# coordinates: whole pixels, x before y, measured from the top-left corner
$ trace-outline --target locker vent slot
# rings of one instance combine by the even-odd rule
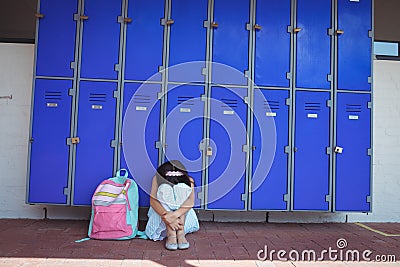
[[[92,102],[106,102],[106,94],[97,94],[91,93],[89,97],[89,101]]]
[[[151,102],[151,97],[147,95],[134,95],[133,97],[133,101],[134,103],[143,104],[150,104]]]
[[[62,94],[61,92],[47,91],[45,93],[45,100],[62,100]]]
[[[320,111],[321,109],[321,103],[319,102],[306,102],[305,105],[305,110],[312,111]]]
[[[222,107],[225,107],[236,108],[238,104],[238,100],[234,99],[221,99],[221,101],[226,105],[222,105]]]
[[[194,100],[193,98],[195,97],[189,96],[178,96],[177,101],[178,105],[183,105],[181,104],[188,106],[194,105]]]
[[[271,100],[267,101],[264,101],[264,108],[268,111],[273,111],[278,110],[280,109],[280,105],[279,101],[276,101]]]
[[[362,111],[362,106],[358,104],[346,104],[346,112],[349,113],[361,113]]]

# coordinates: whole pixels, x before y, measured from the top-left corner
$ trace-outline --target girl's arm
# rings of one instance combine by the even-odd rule
[[[154,176],[152,180],[152,184],[150,196],[150,206],[161,216],[162,216],[167,213],[167,209],[166,211],[165,209],[157,199],[157,194],[158,186],[156,176]]]

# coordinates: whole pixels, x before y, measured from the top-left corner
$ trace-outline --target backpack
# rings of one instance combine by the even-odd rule
[[[136,237],[144,239],[148,239],[144,232],[138,231],[138,206],[139,200],[138,187],[135,181],[129,178],[128,177],[128,172],[126,169],[122,169],[117,172],[116,176],[105,180],[100,183],[96,189],[92,197],[92,202],[91,217],[88,232],[89,237],[75,242],[81,242],[89,239],[118,240],[124,240],[131,239]],[[124,176],[120,176],[122,171],[125,172]]]

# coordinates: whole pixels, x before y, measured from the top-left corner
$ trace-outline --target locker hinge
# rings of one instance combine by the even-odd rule
[[[207,72],[208,74],[207,69],[208,68],[202,68],[202,74],[203,76],[207,76]]]
[[[174,20],[170,19],[167,19],[163,18],[160,20],[160,24],[164,26],[166,26],[174,24]]]
[[[199,151],[204,151],[206,146],[206,144],[202,141],[201,143],[200,141],[199,147]]]
[[[370,195],[366,197],[366,202],[368,203],[372,203],[372,195],[371,197]]]
[[[243,201],[247,201],[248,196],[247,193],[243,193],[245,194],[241,194],[241,200]]]
[[[289,146],[285,146],[284,149],[284,153],[289,154],[290,154],[290,150],[291,151]]]
[[[332,199],[331,194],[330,196],[329,194],[325,196],[325,201],[327,202],[331,202],[331,197]]]
[[[289,194],[285,194],[283,195],[283,199],[285,202],[289,202],[290,201]]]
[[[287,80],[291,80],[292,78],[292,73],[291,72],[287,72],[286,74],[286,78]]]
[[[368,36],[371,38],[375,37],[374,36],[374,32],[371,30],[368,31]]]
[[[369,108],[367,109],[372,109],[373,105],[372,102],[368,102],[367,107]]]
[[[197,198],[200,200],[204,199],[203,198],[203,193],[201,190],[199,193],[198,191]]]
[[[328,28],[328,35],[333,36],[334,34],[334,29],[330,28]]]
[[[67,138],[67,145],[72,145],[81,143],[80,142],[80,138],[78,137],[75,137],[71,138]]]
[[[163,66],[159,66],[158,68],[158,72],[163,72],[165,69],[165,67]]]
[[[249,105],[250,105],[250,98],[247,96],[244,97],[244,102]]]
[[[247,78],[251,77],[250,76],[250,74],[249,70],[245,70],[244,72],[244,76]]]
[[[64,195],[69,196],[70,192],[70,188],[64,188],[63,193]]]
[[[330,82],[334,81],[333,80],[333,75],[329,74],[327,76],[327,80]]]
[[[327,107],[332,107],[333,105],[333,104],[332,100],[327,100],[327,104],[326,102]]]
[[[203,24],[204,29],[205,28],[209,28],[210,26],[210,22],[208,21],[204,21]]]
[[[248,153],[250,149],[249,150],[249,145],[242,145],[242,152]]]
[[[75,69],[76,67],[76,62],[71,62],[70,65],[70,69]]]
[[[76,89],[72,88],[68,90],[68,95],[71,96],[75,96],[76,94]]]
[[[246,26],[246,30],[251,31],[253,28],[251,24],[249,23],[247,23]]]
[[[158,92],[157,95],[157,99],[160,100],[163,98],[164,93],[162,92]]]
[[[113,148],[117,148],[119,143],[117,140],[111,140],[110,146]]]
[[[124,23],[124,19],[123,16],[118,16],[117,18],[117,22],[121,24]]]
[[[119,72],[121,69],[121,68],[120,64],[115,64],[114,67],[114,71],[115,71]]]
[[[161,141],[157,141],[155,142],[155,146],[157,149],[161,149],[163,146]]]
[[[368,83],[371,84],[372,84],[372,77],[368,77]]]
[[[130,23],[132,22],[132,18],[125,17],[121,16],[118,16],[118,20],[117,18],[118,23],[122,24],[126,23]]]
[[[113,97],[117,99],[119,98],[119,91],[117,90],[116,89],[113,93]]]
[[[373,155],[373,151],[370,147],[367,151],[368,156],[372,156]]]
[[[326,147],[326,154],[331,155],[332,153],[332,148],[330,147]]]
[[[293,31],[293,26],[288,26],[287,28],[287,32],[290,33],[294,32]]]
[[[288,98],[285,100],[285,104],[288,106],[291,106],[292,103],[290,102],[292,102],[291,99],[292,98]]]
[[[76,21],[79,21],[80,19],[80,15],[78,14],[74,14],[73,18],[75,22]]]
[[[202,102],[206,102],[207,100],[207,99],[206,95],[201,95],[201,100]]]

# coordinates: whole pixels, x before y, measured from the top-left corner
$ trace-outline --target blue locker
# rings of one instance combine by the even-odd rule
[[[117,79],[118,77],[118,73],[115,69],[115,65],[119,63],[119,53],[120,25],[117,19],[121,14],[122,4],[122,0],[84,0],[84,16],[89,17],[83,22],[82,39],[81,66],[81,77],[86,78]]]
[[[171,26],[170,41],[170,51],[169,66],[172,66],[189,62],[198,62],[170,68],[169,73],[169,81],[182,82],[204,82],[204,77],[202,74],[202,70],[205,66],[206,56],[206,44],[207,30],[203,25],[208,17],[208,9],[207,0],[172,0],[171,16],[175,23]]]
[[[201,203],[197,196],[202,188],[202,154],[198,147],[203,139],[203,128],[204,102],[200,99],[204,92],[204,86],[194,86],[186,85],[176,87],[170,86],[168,94],[167,116],[166,125],[166,143],[165,154],[166,160],[179,160],[184,164],[188,171],[190,176],[195,180],[195,206],[199,207]]]
[[[263,28],[256,30],[255,51],[255,83],[259,86],[290,87],[289,81],[286,74],[290,72],[290,50],[291,42],[290,33],[288,33],[287,28],[291,23],[291,1],[289,0],[278,1],[270,0],[258,0],[256,8],[256,24]]]
[[[320,92],[296,91],[295,126],[295,143],[294,172],[293,195],[293,210],[312,210],[327,211],[329,207],[326,197],[329,193],[329,156],[326,149],[330,146],[330,109],[327,105],[327,102],[330,98],[330,93],[326,92]]]
[[[371,91],[371,85],[368,81],[368,78],[371,77],[371,54],[372,40],[369,36],[369,31],[372,30],[372,0],[353,1],[343,0],[338,0],[338,29],[343,31],[343,33],[338,35],[338,89],[354,90],[361,91]]]
[[[117,89],[117,83],[109,82],[81,82],[79,92],[78,116],[77,127],[77,136],[81,139],[76,148],[75,175],[73,193],[73,205],[90,205],[92,195],[98,184],[103,180],[113,176],[114,148],[110,146],[115,137],[116,101],[113,94]]]
[[[330,83],[328,80],[328,75],[331,74],[331,38],[328,33],[328,29],[331,28],[331,0],[297,0],[297,27],[300,31],[296,35],[296,88],[307,88],[330,89]]]
[[[64,195],[64,188],[68,188],[68,170],[69,148],[66,141],[70,136],[71,98],[68,94],[68,90],[72,87],[72,81],[64,80],[49,80],[37,79],[35,85],[33,109],[32,128],[31,139],[30,170],[29,191],[27,201],[29,203],[44,203],[67,204],[67,195]]]
[[[251,189],[251,210],[287,210],[288,206],[284,196],[288,194],[288,155],[285,151],[285,147],[289,145],[288,127],[289,123],[289,108],[286,104],[286,100],[289,96],[289,92],[285,90],[255,90],[254,105],[254,116],[253,145],[255,150],[253,152],[253,163]]]
[[[36,65],[36,76],[74,77],[74,71],[71,67],[71,62],[74,62],[76,31],[77,26],[75,21],[73,15],[78,12],[78,0],[39,0],[40,12],[44,17],[39,19],[38,29],[37,30],[38,34],[36,42],[37,46]]]
[[[247,80],[244,76],[244,72],[248,70],[248,54],[249,32],[246,28],[246,26],[249,22],[250,4],[250,0],[239,0],[235,1],[225,0],[214,0],[214,27],[213,50],[212,61],[218,63],[226,65],[226,67],[220,66],[213,66],[212,73],[212,79],[213,83],[226,84],[247,84]],[[230,69],[231,67],[235,70],[233,78]]]
[[[155,143],[160,140],[159,135],[160,113],[160,103],[158,99],[158,94],[161,90],[161,85],[157,84],[147,84],[125,83],[124,93],[123,108],[122,148],[121,159],[121,168],[128,168],[131,175],[137,183],[139,188],[139,202],[140,206],[149,206],[149,195],[151,188],[151,181],[156,172],[158,157],[158,150]]]
[[[208,190],[207,209],[214,209],[245,210],[245,204],[241,197],[245,190],[245,177],[246,155],[243,151],[243,147],[246,143],[246,124],[247,106],[244,102],[244,98],[247,94],[247,89],[243,88],[234,88],[212,87],[211,94],[210,149],[206,152],[210,158],[209,163],[208,184],[207,186]]]
[[[371,111],[368,107],[368,104],[371,100],[371,96],[367,94],[338,93],[337,100],[337,147],[343,148],[342,153],[336,153],[335,211],[360,211],[367,212],[371,210],[371,203],[368,202],[367,197],[371,196],[371,156],[368,155],[368,151],[371,147]]]
[[[163,53],[163,36],[164,26],[160,25],[160,20],[165,17],[164,14],[164,0],[155,0],[151,1],[145,0],[128,0],[128,17],[132,19],[132,22],[127,24],[126,37],[125,79],[128,80],[145,81],[154,75],[158,73],[158,68],[163,65],[162,59]],[[154,80],[161,80],[161,75],[157,75],[151,79]]]

